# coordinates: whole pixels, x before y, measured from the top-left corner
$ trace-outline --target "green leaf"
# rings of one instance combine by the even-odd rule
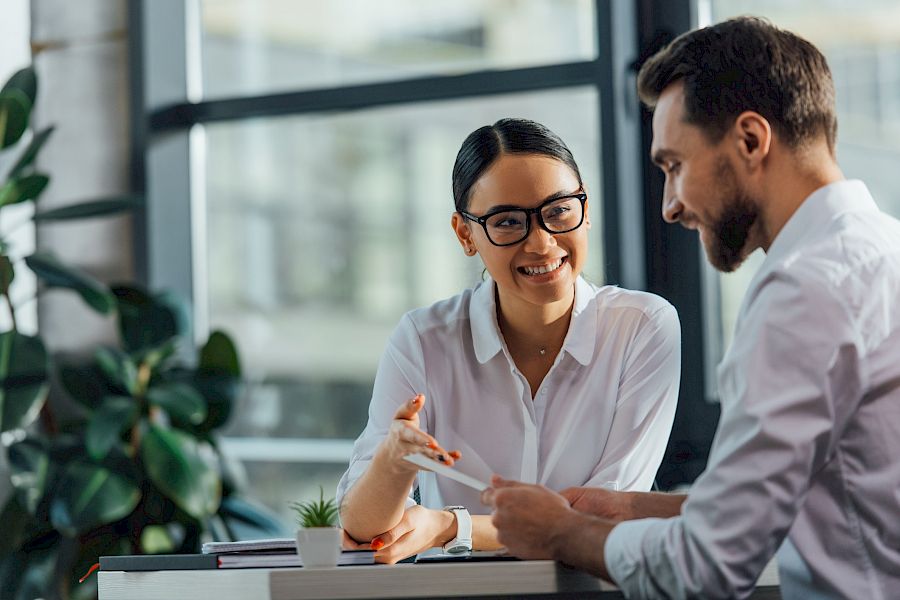
[[[297,524],[303,527],[330,527],[336,525],[339,512],[339,508],[336,502],[333,498],[326,501],[324,498],[324,489],[320,485],[320,501],[296,502],[289,503],[289,505],[296,513]]]
[[[204,421],[207,415],[205,399],[195,389],[185,383],[168,383],[149,388],[147,398],[149,402],[165,410],[175,423],[188,423],[196,426]]]
[[[21,91],[17,89],[10,89],[0,92],[0,149],[8,147],[16,143],[27,129],[32,105],[27,96]]]
[[[22,335],[14,330],[0,334],[0,432],[26,427],[36,418],[46,398],[49,387],[48,379],[49,365],[48,357],[40,338]]]
[[[131,353],[139,353],[148,349],[158,347],[177,337],[185,335],[189,328],[189,309],[172,294],[153,295],[136,286],[115,286],[111,289],[117,301],[119,330],[125,350]]]
[[[65,390],[72,398],[88,408],[96,409],[105,397],[118,394],[127,393],[127,389],[122,386],[113,385],[107,378],[99,365],[93,363],[83,364],[72,362],[60,362],[58,366],[59,380]]]
[[[36,133],[9,173],[9,178],[12,179],[18,178],[35,160],[39,152],[54,130],[54,126],[49,126],[37,133]]]
[[[140,543],[143,553],[148,554],[172,553],[175,549],[175,545],[170,535],[167,527],[163,525],[151,525],[144,528],[141,533]]]
[[[0,257],[0,294],[7,294],[15,275],[13,264],[7,255],[3,254]]]
[[[242,386],[240,379],[226,375],[197,372],[191,376],[191,385],[199,391],[206,401],[207,413],[207,419],[197,428],[201,431],[210,431],[224,425],[230,417],[236,402]]]
[[[16,90],[22,93],[28,101],[28,106],[33,106],[36,100],[37,90],[37,78],[33,67],[25,67],[12,75],[0,92],[7,92],[11,90]]]
[[[30,532],[29,526],[32,518],[20,501],[18,495],[14,494],[9,496],[0,515],[0,529],[3,533],[0,537],[0,560],[4,559],[20,547],[26,540]]]
[[[49,468],[49,457],[47,449],[44,445],[33,439],[26,439],[9,446],[8,451],[10,474],[10,481],[17,492],[25,509],[32,515],[36,513],[38,505],[44,496]]]
[[[62,207],[34,214],[34,222],[58,221],[91,218],[114,215],[143,206],[143,202],[131,197],[113,198],[89,201]]]
[[[240,363],[235,345],[229,336],[223,332],[218,330],[211,333],[206,343],[201,350],[198,368],[202,371],[216,373],[226,373],[239,378],[241,372]]]
[[[0,189],[0,207],[37,199],[49,183],[49,177],[42,174],[33,174],[10,180]]]
[[[119,520],[132,512],[140,499],[140,491],[133,481],[101,466],[79,460],[71,462],[66,468],[50,506],[50,515],[53,526],[66,535],[72,537],[81,534],[99,526]]]
[[[152,371],[162,368],[168,360],[174,355],[177,348],[177,338],[173,338],[156,347],[150,347],[134,353],[137,361],[141,364],[145,365]]]
[[[151,479],[158,488],[171,499],[183,510],[196,519],[201,519],[214,513],[219,507],[221,495],[221,482],[217,470],[214,466],[212,449],[205,445],[201,444],[191,436],[176,430],[164,429],[156,425],[151,425],[142,440],[141,448],[142,458]]]
[[[139,386],[137,366],[128,355],[114,348],[101,347],[95,351],[95,358],[102,371],[110,382],[125,389],[130,395],[137,395]]]
[[[61,264],[55,256],[45,253],[35,254],[25,258],[26,263],[47,286],[71,289],[75,291],[94,309],[103,314],[109,313],[115,305],[114,297],[108,288],[103,284],[81,271]]]
[[[109,451],[120,438],[122,431],[131,426],[138,415],[138,405],[133,398],[121,396],[114,396],[105,398],[89,420],[86,432],[86,447],[89,454],[94,460],[100,460],[106,456]]]

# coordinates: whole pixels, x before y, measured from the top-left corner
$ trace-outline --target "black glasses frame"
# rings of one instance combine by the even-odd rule
[[[505,208],[492,211],[480,217],[464,211],[458,211],[466,219],[480,224],[484,230],[486,237],[493,245],[501,247],[514,245],[522,242],[530,235],[532,222],[531,215],[536,215],[539,226],[550,234],[558,234],[567,233],[579,228],[584,223],[585,215],[585,204],[587,200],[587,194],[582,192],[550,199],[535,208]],[[523,212],[526,216],[526,225],[524,233],[521,239],[511,242],[501,244],[494,241],[489,234],[487,227],[487,220],[494,215],[513,211]],[[549,229],[543,219],[541,212],[544,207],[551,204],[569,198],[577,198],[581,203],[582,212],[580,221],[574,227],[561,231],[556,231]]]

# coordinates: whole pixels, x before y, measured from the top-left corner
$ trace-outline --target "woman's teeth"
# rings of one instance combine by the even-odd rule
[[[529,275],[536,275],[545,274],[555,270],[559,268],[563,264],[563,259],[559,259],[555,261],[546,265],[535,267],[524,267],[522,268],[525,273]]]

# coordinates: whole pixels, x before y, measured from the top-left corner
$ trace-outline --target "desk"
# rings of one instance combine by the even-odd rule
[[[560,566],[551,561],[495,562],[353,566],[324,569],[235,569],[138,572],[99,571],[99,600],[196,600],[208,598],[216,600],[258,599],[263,600],[411,598],[465,597],[469,598],[533,596],[537,597],[614,599],[623,597],[615,587],[587,574]],[[770,563],[760,578],[752,598],[759,600],[779,599],[780,595],[774,563]]]

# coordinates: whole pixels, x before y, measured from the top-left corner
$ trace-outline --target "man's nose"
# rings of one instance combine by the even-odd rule
[[[683,213],[684,207],[674,194],[670,195],[666,194],[663,199],[662,206],[662,215],[664,220],[669,223],[674,223],[678,222],[682,213]]]

